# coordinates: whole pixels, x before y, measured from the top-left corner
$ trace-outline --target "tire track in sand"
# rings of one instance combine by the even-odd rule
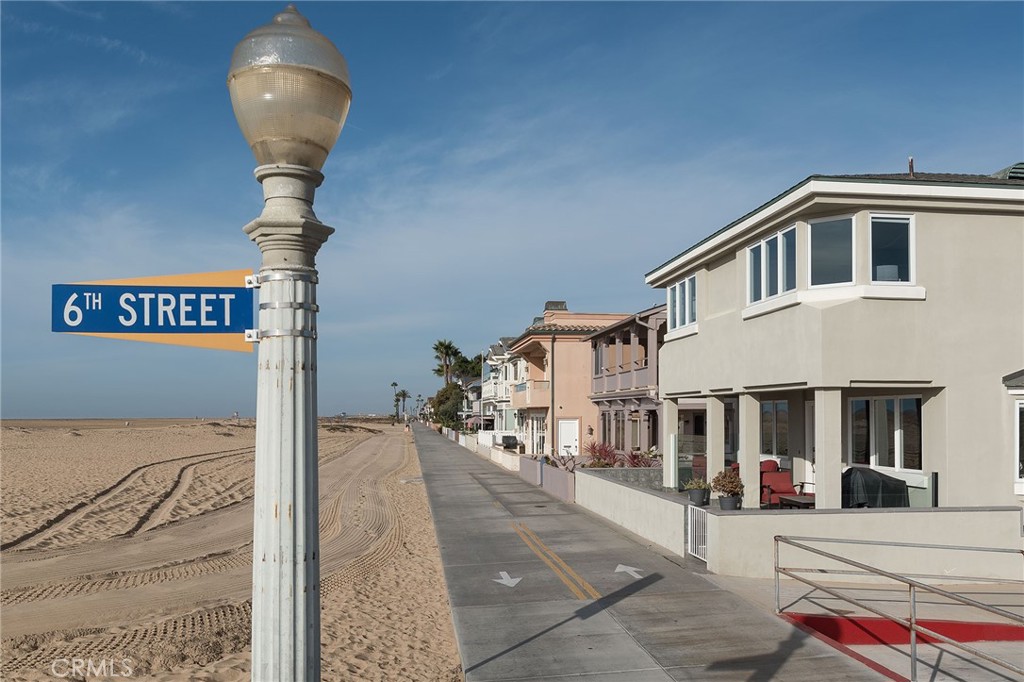
[[[6,651],[0,670],[6,676],[20,670],[46,670],[52,661],[59,659],[85,657],[113,659],[130,658],[137,667],[149,660],[154,649],[224,644],[223,633],[234,631],[237,648],[222,651],[226,654],[243,649],[249,638],[248,632],[251,615],[251,605],[248,601],[194,611],[141,626],[123,630],[115,629],[99,633],[92,632],[66,641],[60,632],[49,633],[54,637],[43,642],[36,648],[23,654],[20,650]]]
[[[200,465],[230,457],[245,456],[255,452],[255,447],[245,452],[207,459],[184,467],[179,473],[175,483],[162,500],[158,500],[149,513],[140,518],[138,525],[133,529],[127,532],[126,535],[134,536],[156,527],[169,520],[172,511],[185,492],[192,483],[196,470]]]
[[[161,652],[181,650],[196,651],[211,647],[219,651],[218,657],[243,650],[248,643],[251,606],[248,600],[209,607],[133,627],[50,632],[34,637],[29,642],[5,640],[3,661],[0,667],[5,676],[19,670],[42,669],[57,658],[80,657],[106,658],[131,657],[137,664],[160,660]],[[325,538],[322,571],[335,570],[324,582],[324,591],[329,592],[336,586],[353,582],[377,570],[397,552],[405,537],[394,494],[400,487],[397,474],[411,462],[411,441],[397,454],[389,446],[394,444],[394,438],[385,437],[382,447],[375,447],[339,477],[343,482],[334,492],[325,509],[335,510],[334,519],[326,519],[325,530],[334,531]],[[30,588],[11,595],[17,602],[57,597],[62,590],[77,594],[102,591],[167,579],[182,579],[210,570],[229,569],[252,560],[243,546],[229,551],[227,555],[190,560],[181,564],[123,574],[107,574],[98,579],[86,575],[83,580]],[[359,444],[335,443],[338,451],[323,461],[336,459]],[[391,453],[399,455],[391,461]],[[374,538],[367,547],[367,538]]]
[[[0,604],[7,606],[30,602],[73,597],[112,590],[129,589],[179,580],[195,579],[206,575],[240,568],[251,564],[251,543],[219,554],[162,567],[137,571],[118,572],[98,578],[86,577],[79,579],[4,591],[0,592]]]
[[[221,451],[217,451],[168,459],[138,466],[112,485],[80,503],[63,511],[34,529],[0,546],[0,551],[21,550],[35,546],[40,542],[64,530],[83,518],[93,509],[112,499],[120,493],[130,490],[133,483],[145,473],[153,468],[175,462],[202,457],[216,459],[216,455],[228,456],[237,455],[253,449],[249,447]]]
[[[405,531],[396,503],[397,486],[404,485],[397,480],[400,472],[408,467],[412,460],[412,443],[407,439],[404,449],[402,459],[386,476],[374,482],[370,489],[377,503],[363,506],[370,512],[360,527],[373,529],[377,534],[375,540],[365,549],[348,561],[338,570],[321,579],[321,596],[325,597],[338,588],[356,582],[377,571],[395,555],[405,540]]]

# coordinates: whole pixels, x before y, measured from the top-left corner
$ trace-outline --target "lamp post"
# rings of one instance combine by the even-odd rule
[[[316,283],[315,254],[334,230],[318,220],[312,209],[315,190],[324,179],[320,171],[345,122],[351,100],[347,63],[337,49],[290,5],[270,23],[251,32],[234,48],[227,83],[237,121],[257,160],[256,179],[262,184],[265,203],[262,214],[243,229],[262,251],[262,266],[253,283],[260,287],[258,329],[249,335],[259,343],[254,513],[252,633],[252,680],[274,682],[320,679],[320,577],[319,570],[316,372]]]

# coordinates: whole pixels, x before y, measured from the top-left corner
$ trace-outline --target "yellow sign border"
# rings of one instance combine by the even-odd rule
[[[245,341],[245,335],[241,333],[179,334],[68,332],[63,332],[68,334],[151,343],[250,353],[254,351],[254,343]],[[73,283],[84,284],[125,286],[135,285],[150,286],[239,287],[244,286],[245,278],[253,274],[253,270],[245,269],[227,271],[187,274],[153,276],[108,280],[98,280]]]

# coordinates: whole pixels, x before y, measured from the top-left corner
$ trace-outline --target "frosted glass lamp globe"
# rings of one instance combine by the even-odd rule
[[[300,165],[320,171],[345,122],[351,102],[351,91],[347,63],[339,51],[325,36],[311,28],[309,21],[290,5],[268,24],[249,33],[234,49],[227,82],[235,116],[244,135],[260,165],[277,164]]]

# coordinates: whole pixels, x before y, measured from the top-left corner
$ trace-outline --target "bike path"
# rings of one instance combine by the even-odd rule
[[[886,678],[738,596],[713,584],[679,557],[662,555],[581,508],[560,502],[543,491],[422,425],[413,425],[415,439],[438,540],[466,682],[488,681],[523,682],[580,678],[595,682],[632,682],[778,680],[800,682],[881,680]]]

